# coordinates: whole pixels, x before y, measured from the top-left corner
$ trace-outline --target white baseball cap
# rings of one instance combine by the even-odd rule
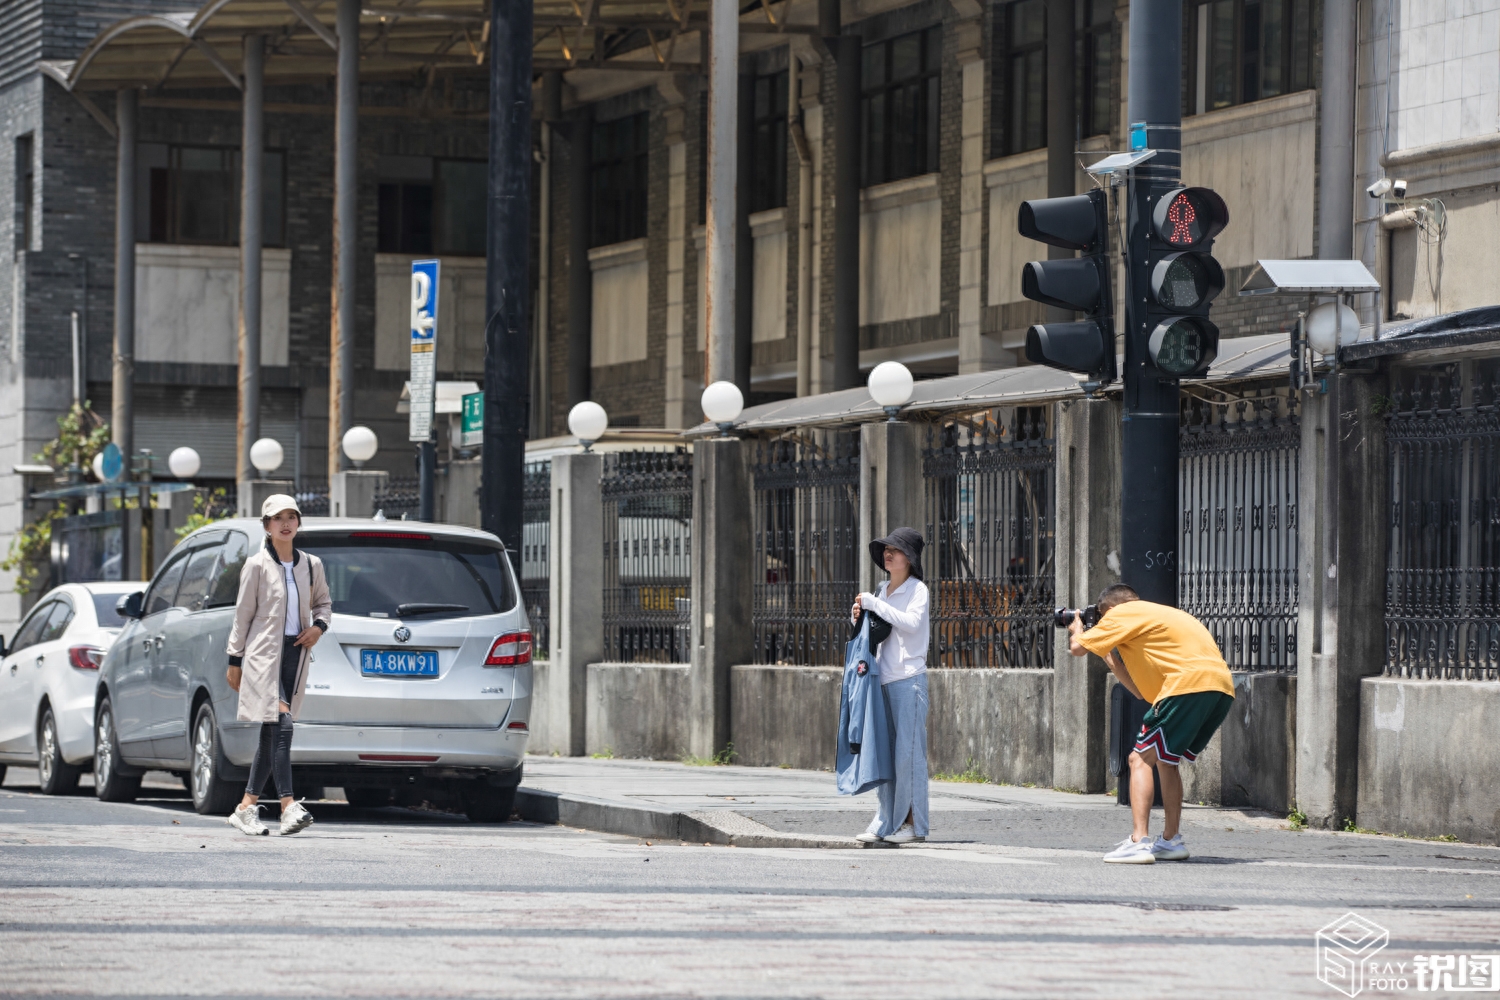
[[[275,494],[266,498],[262,506],[262,518],[267,518],[275,516],[283,511],[290,510],[297,512],[299,519],[303,515],[295,498],[289,495],[281,494]]]

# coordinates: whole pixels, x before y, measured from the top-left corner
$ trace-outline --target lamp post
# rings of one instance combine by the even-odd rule
[[[701,408],[706,418],[717,425],[723,437],[730,437],[734,422],[743,412],[743,396],[737,384],[727,380],[719,380],[706,387],[701,398]]]
[[[875,367],[868,378],[867,386],[873,400],[884,409],[889,422],[896,422],[900,408],[910,400],[914,386],[914,380],[910,371],[900,362],[886,361]]]
[[[568,417],[568,425],[572,434],[578,438],[585,452],[590,452],[592,444],[600,439],[608,426],[608,414],[601,405],[590,400],[586,400],[575,405],[570,411]]]

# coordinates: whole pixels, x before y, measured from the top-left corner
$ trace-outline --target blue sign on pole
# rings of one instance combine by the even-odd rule
[[[410,401],[409,440],[416,442],[427,442],[431,436],[435,397],[435,340],[438,310],[439,276],[439,260],[412,261],[410,326],[411,332],[409,397]]]
[[[116,443],[112,441],[106,444],[101,454],[101,470],[106,481],[111,482],[119,482],[124,470],[123,456],[120,449]]]

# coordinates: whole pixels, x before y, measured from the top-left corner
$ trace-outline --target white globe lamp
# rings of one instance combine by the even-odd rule
[[[872,371],[867,382],[868,390],[873,400],[884,409],[890,422],[895,422],[900,408],[910,400],[914,385],[913,376],[907,368],[899,362],[887,361],[876,366]]]
[[[182,480],[188,480],[197,475],[201,465],[200,456],[193,448],[184,446],[174,449],[168,457],[168,467],[173,476]]]
[[[362,468],[364,463],[372,459],[378,451],[378,438],[372,429],[362,425],[350,427],[344,434],[342,440],[343,451],[357,469]]]
[[[105,476],[103,470],[103,455],[101,451],[95,455],[91,461],[90,466],[93,473],[96,479],[101,482],[105,482]]]
[[[608,417],[604,408],[599,404],[590,400],[586,400],[575,405],[569,412],[568,425],[572,434],[580,440],[585,452],[590,451],[592,444],[600,439],[608,426]]]
[[[269,474],[280,467],[284,458],[284,450],[279,442],[271,438],[261,438],[253,443],[250,450],[251,462],[261,474]]]
[[[1326,356],[1333,354],[1338,346],[1346,346],[1358,340],[1360,329],[1358,315],[1352,308],[1342,302],[1325,302],[1314,307],[1307,315],[1305,321],[1305,334],[1308,342],[1315,351]]]
[[[713,383],[706,387],[701,398],[701,407],[706,419],[718,426],[722,435],[728,437],[735,421],[743,412],[743,396],[738,386],[731,382],[721,380]]]

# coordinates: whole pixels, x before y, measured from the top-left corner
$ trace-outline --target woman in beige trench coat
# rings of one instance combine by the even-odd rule
[[[265,546],[247,558],[242,571],[234,621],[228,643],[228,684],[239,693],[237,720],[261,723],[259,742],[243,801],[226,822],[247,835],[265,835],[270,832],[259,820],[258,796],[269,774],[273,776],[281,803],[280,833],[284,836],[297,833],[313,822],[310,812],[293,798],[290,753],[294,718],[299,714],[307,678],[308,652],[327,630],[332,604],[321,559],[294,547],[301,516],[296,500],[289,495],[272,495],[263,503],[262,522],[267,534]]]

